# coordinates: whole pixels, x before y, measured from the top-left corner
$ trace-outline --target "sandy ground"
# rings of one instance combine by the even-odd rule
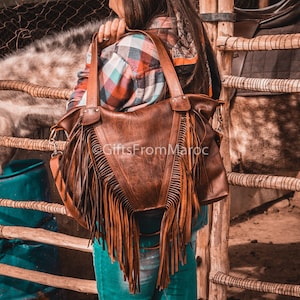
[[[274,204],[270,204],[237,219],[232,222],[230,229],[229,250],[231,275],[237,275],[238,277],[255,279],[263,281],[292,284],[300,284],[300,199],[284,199]],[[242,300],[271,299],[300,299],[295,297],[270,294],[264,294],[259,292],[245,291],[235,288],[228,288],[228,299],[233,300],[244,299]]]

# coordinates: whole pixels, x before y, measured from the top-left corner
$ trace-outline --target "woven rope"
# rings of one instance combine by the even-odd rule
[[[15,148],[18,148],[28,150],[49,151],[54,151],[55,148],[53,142],[46,140],[35,139],[23,138],[12,137],[4,136],[0,136],[0,146]],[[66,142],[62,141],[55,141],[56,149],[61,151],[64,150]]]
[[[295,49],[300,48],[300,32],[295,34],[270,35],[264,35],[249,39],[241,37],[219,37],[217,40],[217,46],[219,50],[228,51],[253,51],[266,50]]]
[[[210,277],[210,281],[214,283],[223,285],[227,286],[236,287],[244,289],[268,293],[291,296],[300,297],[300,285],[284,284],[276,283],[264,282],[257,280],[248,279],[244,279],[233,276],[227,275],[221,272],[217,272],[216,274]]]
[[[46,98],[61,99],[66,99],[66,100],[70,98],[72,91],[69,89],[58,88],[46,87],[38,85],[23,81],[11,80],[0,80],[0,90],[13,90],[18,91],[25,92],[29,94],[34,97]]]
[[[40,211],[50,213],[63,215],[67,215],[65,207],[63,205],[55,203],[51,203],[40,201],[17,201],[9,199],[4,199],[0,198],[0,207],[6,207],[22,209],[27,209]]]
[[[278,93],[295,93],[300,92],[300,80],[296,79],[279,79],[257,78],[251,78],[232,76],[224,75],[222,83],[224,87],[228,87],[235,88],[251,90],[256,91],[262,91]],[[68,89],[53,88],[40,86],[36,85],[26,82],[20,81],[0,80],[0,90],[15,90],[25,92],[35,97],[58,99],[64,99],[66,100],[70,98],[72,91]]]
[[[296,79],[274,79],[254,78],[250,78],[233,76],[223,75],[222,85],[225,87],[237,88],[255,91],[262,91],[278,93],[296,93],[300,92],[300,80]]]
[[[291,177],[275,176],[268,175],[250,174],[243,174],[231,172],[227,174],[229,183],[233,185],[256,188],[263,188],[284,190],[295,191],[300,191],[300,179],[295,178]],[[10,147],[15,148],[19,148],[29,150],[50,151],[54,151],[54,147],[53,143],[48,140],[38,140],[26,138],[20,138],[12,137],[0,136],[0,146]],[[63,151],[65,146],[66,142],[62,141],[56,141],[56,150]]]
[[[291,177],[277,176],[270,175],[250,174],[242,174],[233,172],[227,173],[229,183],[232,185],[247,187],[263,188],[272,189],[283,190],[296,191],[300,191],[300,179]]]

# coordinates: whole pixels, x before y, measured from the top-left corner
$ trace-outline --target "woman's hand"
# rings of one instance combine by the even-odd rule
[[[119,40],[120,36],[125,33],[126,27],[125,21],[126,20],[117,18],[111,21],[110,20],[100,26],[98,33],[98,41],[99,43],[106,42],[106,46],[110,45],[114,43],[118,40]]]

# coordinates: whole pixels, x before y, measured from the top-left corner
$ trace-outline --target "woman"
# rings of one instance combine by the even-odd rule
[[[205,93],[215,98],[219,97],[220,86],[219,78],[213,55],[201,22],[193,5],[190,0],[109,0],[109,6],[119,17],[100,26],[98,34],[98,42],[106,45],[101,52],[99,62],[99,75],[101,104],[108,109],[125,112],[133,111],[152,104],[162,98],[166,93],[166,83],[160,65],[155,47],[148,37],[141,33],[135,33],[123,36],[127,27],[131,29],[147,29],[157,34],[166,44],[170,52],[174,65],[182,86],[185,92]],[[171,276],[169,285],[162,290],[156,287],[156,283],[160,258],[158,249],[161,214],[142,215],[139,220],[141,234],[140,241],[140,289],[133,294],[129,290],[128,281],[124,281],[124,276],[117,262],[112,263],[102,241],[94,241],[94,265],[98,291],[100,300],[125,299],[171,299],[190,300],[197,299],[196,284],[195,237],[196,231],[207,223],[207,208],[203,207],[193,228],[194,233],[190,245],[186,245],[186,264],[179,266],[178,272]],[[88,54],[86,68],[78,74],[79,78],[78,83],[68,105],[69,109],[77,105],[84,105],[85,101],[89,69],[90,54]]]

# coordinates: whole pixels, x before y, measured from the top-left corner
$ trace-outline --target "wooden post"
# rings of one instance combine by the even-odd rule
[[[217,13],[217,0],[211,1],[203,0],[199,0],[199,4],[200,14],[211,13]],[[217,30],[217,22],[208,22],[204,24],[207,31],[208,36],[213,47],[216,51]]]
[[[228,240],[230,220],[230,195],[224,200],[213,204],[212,222],[212,226],[210,240],[210,260],[211,264],[210,269],[210,274],[212,275],[219,271],[228,274],[229,270],[228,245]],[[229,147],[229,132],[228,128],[229,118],[229,104],[230,90],[223,88],[220,98],[225,101],[222,114],[223,122],[223,137],[221,145],[221,154],[223,158],[226,170],[231,171]],[[231,62],[232,60],[231,53],[217,51],[217,59],[221,76],[231,74]],[[211,282],[209,284],[209,299],[226,300],[227,298],[227,290],[226,286],[218,285]],[[222,21],[218,23],[217,36],[233,36],[233,22],[222,22]],[[222,0],[217,0],[218,13],[233,13],[234,1],[230,0],[226,1]]]
[[[209,283],[210,261],[210,255],[209,251],[211,224],[211,217],[212,209],[211,205],[209,205],[208,215],[209,215],[208,225],[198,231],[197,236],[197,248],[196,252],[197,260],[197,300],[203,300],[208,299],[209,287]]]
[[[209,283],[210,261],[210,246],[211,219],[212,211],[212,205],[209,205],[208,210],[208,225],[199,231],[197,235],[197,249],[196,253],[198,260],[200,263],[197,269],[197,299],[208,299],[209,293]],[[217,13],[217,2],[215,1],[199,0],[199,10],[200,14],[213,13]],[[217,31],[217,23],[208,22],[204,24],[208,37],[214,49],[216,49]]]
[[[33,270],[29,270],[22,268],[4,264],[0,263],[0,275],[2,275],[10,277],[28,281],[59,288],[66,289],[78,292],[94,294],[97,294],[96,281],[92,280],[81,279],[69,277],[55,275],[41,272]],[[45,298],[38,298],[41,299],[47,299]]]

